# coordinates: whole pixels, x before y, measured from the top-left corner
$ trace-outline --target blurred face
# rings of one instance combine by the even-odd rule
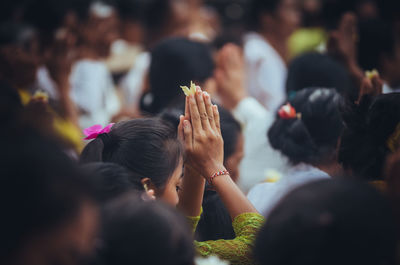
[[[156,194],[156,197],[160,198],[162,200],[166,203],[170,205],[175,206],[178,204],[179,200],[178,193],[180,189],[182,176],[183,172],[183,160],[182,158],[177,167],[170,178],[169,179],[164,189],[161,194]]]
[[[100,17],[93,14],[90,15],[87,21],[84,22],[80,27],[81,36],[83,40],[85,46],[93,51],[101,58],[106,58],[109,56],[110,48],[112,42],[119,38],[118,30],[119,22],[117,17],[115,13],[113,13],[107,17]]]
[[[272,33],[283,38],[287,38],[297,29],[300,24],[301,16],[300,10],[296,0],[282,0],[273,14],[265,14],[262,20],[262,23],[267,30]]]
[[[240,134],[237,141],[236,146],[235,152],[229,157],[225,160],[225,166],[226,168],[229,172],[231,177],[234,182],[237,182],[239,178],[239,167],[240,163],[243,158],[244,154],[244,139],[242,134]]]
[[[281,35],[282,34],[289,36],[295,31],[300,24],[301,14],[300,16],[300,11],[298,5],[295,0],[282,0],[275,14],[275,18],[277,19],[280,26]]]

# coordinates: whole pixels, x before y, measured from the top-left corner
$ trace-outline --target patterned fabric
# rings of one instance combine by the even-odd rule
[[[225,260],[229,261],[231,265],[244,264],[253,264],[251,250],[257,233],[265,221],[264,217],[256,213],[245,213],[237,216],[232,223],[236,236],[236,238],[232,240],[225,240],[207,241],[201,242],[195,241],[196,250],[199,255],[204,256],[216,255]],[[201,216],[197,217],[188,217],[188,221],[192,226],[194,232]]]

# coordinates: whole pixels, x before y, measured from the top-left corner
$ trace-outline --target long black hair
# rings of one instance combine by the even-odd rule
[[[387,156],[391,153],[387,143],[390,136],[395,132],[396,128],[400,122],[400,93],[392,93],[379,96],[375,98],[368,96],[363,97],[359,105],[353,104],[347,104],[343,111],[343,117],[345,124],[345,128],[340,143],[338,158],[343,167],[350,170],[353,176],[368,180],[377,180],[383,178],[383,166]]]
[[[118,123],[114,125],[109,133],[100,135],[86,146],[81,155],[81,162],[85,163],[90,162],[112,162],[124,166],[132,172],[139,179],[148,177],[157,188],[163,189],[169,178],[175,170],[183,156],[182,146],[177,138],[176,129],[160,119],[156,118],[147,118],[143,119],[137,119]]]
[[[268,133],[268,137],[272,147],[288,157],[293,164],[303,163],[314,164],[312,165],[328,162],[335,158],[336,150],[339,138],[342,132],[343,124],[339,109],[342,103],[342,98],[338,92],[332,89],[320,88],[308,88],[297,92],[294,98],[289,100],[290,103],[302,117],[290,119],[284,119],[277,115],[275,120]]]
[[[85,164],[82,168],[86,173],[88,180],[92,185],[97,199],[100,203],[104,204],[122,195],[127,193],[138,192],[145,192],[144,188],[142,184],[138,178],[126,168],[120,165],[113,163],[96,162]]]

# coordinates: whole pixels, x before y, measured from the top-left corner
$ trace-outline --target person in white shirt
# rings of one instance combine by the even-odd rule
[[[115,89],[112,77],[103,59],[108,56],[111,43],[115,36],[115,26],[112,19],[115,14],[110,7],[94,4],[89,8],[91,9],[83,11],[82,18],[76,21],[74,25],[61,25],[57,31],[55,43],[61,43],[59,50],[53,57],[59,56],[58,67],[63,66],[60,71],[52,64],[46,62],[41,66],[37,73],[37,85],[39,89],[47,92],[52,100],[57,101],[64,97],[70,97],[79,113],[79,126],[83,129],[91,126],[95,124],[107,125],[118,112],[120,108],[120,102]],[[60,95],[60,85],[57,79],[57,74],[62,74],[68,89],[64,95]],[[68,38],[69,34],[75,38],[81,40],[73,45],[68,43]],[[60,57],[61,53],[65,57]]]
[[[248,96],[245,87],[245,77],[244,64],[240,48],[232,44],[227,44],[218,52],[216,63],[215,78],[217,85],[218,96],[221,103],[225,108],[231,111],[234,116],[241,124],[244,137],[244,156],[240,166],[240,176],[238,180],[238,185],[245,193],[258,183],[266,180],[269,176],[271,172],[285,172],[288,167],[287,159],[271,147],[267,137],[267,133],[274,120],[274,113],[266,109],[254,98]]]
[[[272,147],[279,151],[289,159],[292,167],[281,179],[274,183],[265,183],[259,184],[252,188],[247,196],[260,213],[267,217],[269,213],[280,200],[293,189],[311,181],[328,178],[340,174],[341,168],[336,159],[337,146],[343,128],[343,124],[339,109],[343,97],[334,89],[320,88],[308,88],[297,92],[295,97],[286,104],[281,107],[275,120],[268,133],[268,137]]]
[[[268,1],[262,0],[258,0],[253,3],[251,16],[254,21],[251,22],[251,26],[254,31],[248,34],[244,37],[244,53],[247,69],[248,78],[247,83],[249,94],[255,98],[265,107],[269,110],[275,111],[285,99],[285,85],[287,72],[287,68],[286,64],[289,58],[287,43],[289,37],[296,29],[300,22],[300,14],[295,0],[274,0]]]

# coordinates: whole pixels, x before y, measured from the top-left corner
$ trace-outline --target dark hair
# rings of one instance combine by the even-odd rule
[[[272,14],[276,11],[280,4],[281,4],[282,0],[252,0],[251,6],[250,7],[250,11],[248,15],[248,25],[250,29],[256,30],[259,28],[260,20],[261,15],[266,13],[271,14]]]
[[[19,119],[23,110],[22,102],[16,89],[10,86],[6,81],[0,80],[0,121],[4,128],[7,128],[9,123],[10,124],[17,122]]]
[[[88,18],[90,4],[92,3],[92,0],[56,0],[58,1],[50,0],[32,0],[27,3],[23,19],[27,23],[33,26],[39,32],[42,46],[45,46],[50,44],[54,38],[55,32],[61,27],[68,12],[73,12],[79,19],[84,20]]]
[[[209,189],[208,190],[206,185],[206,189],[204,192],[202,207],[203,207],[203,212],[200,220],[196,229],[196,235],[199,241],[217,240],[222,239],[228,240],[236,238],[232,223],[232,221],[229,213],[217,192]]]
[[[111,5],[115,7],[117,9],[119,16],[122,20],[135,21],[140,21],[142,17],[143,7],[146,0],[111,0],[113,1],[109,1]]]
[[[388,24],[383,21],[374,19],[360,22],[359,29],[358,54],[358,61],[360,66],[365,70],[377,69],[381,71],[382,67],[381,60],[383,56],[390,58],[394,57],[396,39],[393,28]]]
[[[91,174],[87,174],[89,181],[93,184],[96,194],[97,199],[103,204],[112,200],[126,193],[131,192],[144,192],[144,187],[136,176],[127,169],[122,166],[112,163],[95,162],[83,165],[83,170],[84,170]]]
[[[338,159],[345,169],[350,169],[354,176],[368,180],[375,180],[383,178],[383,166],[387,155],[391,153],[387,145],[387,141],[394,132],[397,126],[400,122],[400,93],[391,93],[372,98],[367,96],[362,99],[359,105],[348,103],[343,110],[343,117],[345,124],[345,128],[340,143]]]
[[[147,202],[143,202],[129,196],[117,200],[108,205],[105,210],[102,238],[103,242],[102,246],[98,251],[98,265],[117,265],[121,264],[154,265],[193,265],[195,252],[194,253],[193,241],[186,220],[173,209],[156,201]]]
[[[354,7],[353,2],[355,1],[349,0],[345,1],[339,0],[323,0],[325,1],[321,1],[322,5],[321,11],[324,24],[324,28],[331,30],[337,29],[340,20],[345,13],[350,11],[354,11]]]
[[[158,118],[146,118],[144,119],[137,119],[118,123],[113,126],[110,133],[101,135],[88,144],[83,151],[81,157],[81,162],[112,162],[123,166],[130,170],[139,179],[149,177],[155,186],[162,189],[178,165],[182,157],[183,153],[181,145],[176,135],[176,129]]]
[[[141,101],[141,107],[143,111],[153,114],[159,113],[164,109],[180,102],[184,102],[184,95],[180,87],[183,85],[189,86],[191,81],[202,83],[212,76],[214,67],[213,61],[209,47],[205,44],[182,38],[171,38],[163,41],[156,46],[152,52],[151,57],[151,61],[149,73],[150,91],[144,95]]]
[[[1,22],[8,21],[12,21],[17,19],[19,14],[23,11],[27,1],[25,0],[3,0],[1,1],[0,2],[0,20]]]
[[[0,205],[3,215],[0,221],[0,232],[1,236],[0,251],[0,263],[5,263],[19,256],[19,252],[29,239],[38,235],[43,235],[64,224],[76,216],[84,201],[95,201],[90,184],[86,182],[84,176],[75,163],[68,158],[62,151],[58,149],[56,144],[42,138],[34,131],[24,128],[7,137],[1,137],[0,172],[1,183],[0,188]]]
[[[33,51],[33,47],[32,47],[37,39],[37,33],[33,28],[28,25],[23,24],[14,22],[4,22],[0,24],[0,46],[9,45],[15,45],[22,48],[26,51]]]
[[[143,13],[141,17],[142,19],[142,23],[147,31],[153,32],[161,29],[165,24],[170,15],[171,11],[171,6],[170,4],[171,0],[143,0]]]
[[[304,88],[311,87],[322,87],[336,89],[340,94],[345,96],[354,94],[353,87],[349,74],[345,67],[328,55],[314,52],[310,52],[301,55],[292,60],[288,69],[288,75],[286,85],[286,92],[290,98],[296,92]]]
[[[239,123],[233,116],[229,111],[223,108],[219,107],[220,119],[221,132],[224,142],[224,160],[228,159],[231,156],[235,153],[237,146],[237,142],[239,137],[241,133],[241,126]]]
[[[292,192],[279,203],[271,213],[265,224],[260,231],[255,243],[254,255],[260,265],[303,265],[366,264],[395,264],[396,250],[396,241],[393,217],[388,202],[377,190],[365,184],[340,180],[321,180],[298,188]]]
[[[296,93],[295,97],[289,100],[290,103],[302,117],[298,118],[288,119],[283,119],[277,116],[268,133],[268,137],[272,147],[288,157],[293,164],[303,163],[312,164],[324,163],[333,159],[336,151],[338,141],[342,131],[343,125],[339,110],[342,98],[338,92],[332,89],[320,88],[307,88]]]

